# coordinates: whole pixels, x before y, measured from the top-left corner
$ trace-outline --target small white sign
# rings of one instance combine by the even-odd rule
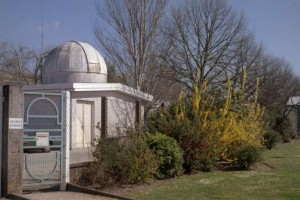
[[[23,118],[9,118],[9,129],[23,129]]]
[[[49,146],[49,132],[36,132],[36,146]]]

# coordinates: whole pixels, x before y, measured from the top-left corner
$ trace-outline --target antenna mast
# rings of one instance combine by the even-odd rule
[[[42,68],[43,56],[44,58],[43,53],[43,49],[44,33],[44,0],[43,0],[42,5],[42,27],[41,40],[41,44],[40,55],[38,61],[38,67],[36,71],[36,77],[38,73],[40,76],[40,82],[42,82]]]
[[[43,0],[42,7],[42,26],[41,41],[41,56],[43,52],[43,47],[44,33],[44,0]]]

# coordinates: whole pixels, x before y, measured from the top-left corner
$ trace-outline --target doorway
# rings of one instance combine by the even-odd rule
[[[77,101],[76,110],[76,131],[75,146],[76,148],[80,148],[91,147],[92,141],[92,102],[86,101]]]

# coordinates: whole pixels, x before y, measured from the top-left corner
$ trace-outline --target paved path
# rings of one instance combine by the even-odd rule
[[[25,194],[23,196],[29,199],[36,200],[77,200],[114,200],[116,199],[105,197],[103,197],[95,195],[80,193],[75,192],[71,192],[67,191],[68,192],[62,191],[59,191],[55,192],[40,192]]]

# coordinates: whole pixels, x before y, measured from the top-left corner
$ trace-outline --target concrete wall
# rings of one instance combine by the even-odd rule
[[[21,193],[22,189],[22,180],[23,158],[23,129],[9,128],[9,118],[23,118],[23,93],[20,87],[16,86],[6,86],[3,90],[6,96],[4,100],[3,109],[4,116],[3,117],[3,140],[2,146],[3,150],[2,169],[2,180],[3,178],[2,187],[2,193],[5,195],[12,193]]]
[[[136,119],[136,99],[132,98],[133,97],[123,95],[121,94],[116,93],[109,96],[108,97],[108,131],[109,135],[107,136],[111,137],[118,136],[117,134],[121,134],[122,132],[128,128],[133,128],[135,127]]]
[[[84,171],[88,170],[87,164],[77,164],[79,165],[74,165],[70,167],[70,182],[76,184],[78,184],[83,181],[82,178]]]

